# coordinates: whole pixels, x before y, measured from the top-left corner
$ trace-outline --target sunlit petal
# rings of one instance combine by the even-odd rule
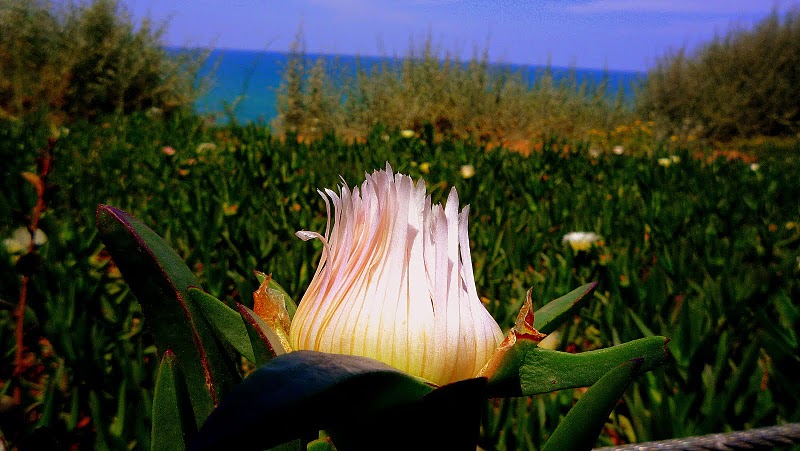
[[[306,231],[297,232],[302,239],[320,239],[325,247],[313,279],[301,301],[291,325],[290,340],[293,348],[371,357],[438,384],[443,384],[476,376],[503,339],[500,328],[481,303],[475,287],[467,230],[468,207],[460,212],[456,189],[451,190],[445,205],[433,205],[422,180],[416,183],[408,176],[394,173],[388,164],[386,169],[367,174],[364,184],[351,190],[343,182],[338,194],[330,190],[324,192],[329,221],[324,235]]]

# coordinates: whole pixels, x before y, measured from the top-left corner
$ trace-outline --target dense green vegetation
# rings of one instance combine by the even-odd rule
[[[592,302],[559,334],[559,349],[586,350],[656,334],[668,336],[675,363],[638,381],[617,410],[603,440],[642,441],[800,420],[793,374],[800,369],[798,357],[800,214],[795,174],[800,164],[796,157],[763,160],[757,171],[739,161],[701,161],[684,152],[657,151],[670,165],[653,157],[605,154],[591,159],[585,143],[551,140],[530,157],[446,140],[406,138],[376,130],[364,144],[346,144],[331,136],[309,144],[281,141],[257,125],[210,128],[200,118],[185,117],[162,121],[135,114],[95,125],[77,124],[54,146],[55,168],[49,182],[58,186],[40,223],[49,240],[41,248],[41,266],[30,284],[26,344],[31,364],[22,381],[11,381],[12,354],[2,354],[4,390],[19,382],[24,388],[24,405],[3,414],[2,431],[12,441],[40,425],[57,434],[63,444],[147,447],[155,351],[143,327],[139,307],[103,252],[94,228],[94,211],[99,202],[123,208],[157,229],[193,268],[205,288],[218,297],[250,304],[255,284],[252,269],[270,272],[297,298],[309,282],[320,248],[293,238],[298,229],[324,230],[325,206],[315,189],[337,185],[339,173],[350,183],[360,183],[364,172],[390,163],[399,171],[425,177],[434,196],[441,201],[450,186],[456,186],[464,202],[472,205],[470,228],[478,289],[502,327],[509,327],[529,287],[540,304],[592,279],[601,282]],[[567,391],[551,395],[500,402],[488,408],[484,448],[537,446],[543,441],[580,392]],[[1,123],[0,155],[16,173],[33,169],[32,159],[48,134],[19,123]],[[32,187],[15,175],[3,178],[0,202],[0,231],[4,237],[21,225],[35,198]],[[20,282],[6,249],[0,250],[1,346],[8,351],[14,348],[12,312]],[[587,253],[575,255],[561,237],[575,230],[594,231],[603,239]],[[473,165],[476,175],[464,180],[461,165]]]
[[[316,189],[336,187],[342,175],[351,185],[362,182],[364,173],[391,163],[395,170],[426,179],[434,199],[441,202],[452,185],[471,207],[470,233],[478,292],[502,327],[510,327],[529,287],[538,306],[590,280],[600,282],[589,304],[565,327],[554,333],[557,349],[580,352],[655,334],[669,336],[674,362],[637,380],[612,415],[600,444],[643,441],[800,421],[800,394],[796,391],[800,321],[800,190],[795,179],[800,167],[797,121],[798,13],[771,17],[751,31],[735,31],[690,56],[686,51],[667,56],[652,70],[634,106],[602,94],[604,89],[546,77],[528,87],[519,74],[494,70],[480,54],[465,64],[446,57],[429,43],[401,63],[343,79],[320,63],[308,65],[299,47],[285,75],[275,131],[254,124],[215,126],[184,108],[193,101],[198,57],[172,57],[160,47],[160,30],[147,23],[135,25],[114,1],[99,0],[58,10],[49,2],[0,0],[0,301],[0,437],[12,444],[106,449],[148,448],[156,353],[139,306],[98,239],[93,217],[99,202],[122,208],[156,229],[185,259],[208,291],[223,300],[252,305],[256,269],[270,273],[297,299],[303,294],[319,258],[320,246],[295,239],[295,230],[324,230],[326,208]],[[547,395],[488,404],[480,443],[483,449],[534,449],[543,443],[582,391],[569,390]],[[29,256],[14,232],[31,226],[38,197],[33,182],[46,164],[40,149],[51,149],[54,164],[43,188],[40,245]],[[752,138],[749,153],[721,159],[696,138]],[[592,231],[602,238],[586,252],[575,252],[561,239],[570,231]],[[25,297],[23,351],[18,359],[14,310]],[[780,135],[781,147],[760,139]]]

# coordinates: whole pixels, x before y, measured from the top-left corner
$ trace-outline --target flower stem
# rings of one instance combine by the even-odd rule
[[[51,171],[53,162],[52,151],[56,143],[56,139],[50,138],[46,147],[40,149],[40,155],[37,159],[37,174],[23,173],[23,177],[33,185],[37,194],[37,200],[32,210],[28,229],[31,236],[27,251],[28,256],[36,252],[35,236],[41,216],[46,208],[45,195],[47,177]],[[28,287],[34,268],[23,268],[18,303],[14,314],[16,322],[15,329],[15,335],[16,347],[15,352],[13,378],[18,381],[22,378],[26,368],[24,361],[24,326],[25,312],[27,301]],[[13,392],[13,398],[15,405],[20,405],[22,400],[21,383],[16,383]]]

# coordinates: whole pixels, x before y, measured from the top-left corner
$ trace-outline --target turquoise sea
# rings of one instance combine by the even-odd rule
[[[277,114],[276,96],[281,82],[281,75],[287,63],[289,54],[280,52],[216,49],[211,52],[209,57],[201,71],[201,76],[208,78],[208,89],[198,101],[196,107],[200,113],[218,113],[221,121],[227,121],[226,109],[233,113],[236,120],[241,122],[258,121],[269,123]],[[646,74],[639,72],[555,67],[551,69],[556,78],[569,77],[573,72],[578,82],[598,83],[606,78],[608,96],[616,96],[621,87],[628,97],[632,96],[635,83],[639,82]],[[357,65],[367,69],[387,60],[381,57],[360,57],[348,55],[327,55],[307,54],[307,59],[313,63],[319,57],[324,59],[327,67],[336,67],[338,71],[355,73]],[[541,66],[507,65],[494,65],[499,69],[505,68],[514,71],[521,71],[531,84],[546,68]]]

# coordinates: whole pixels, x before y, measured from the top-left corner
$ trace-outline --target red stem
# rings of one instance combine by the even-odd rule
[[[27,292],[27,287],[30,277],[24,275],[22,278],[17,308],[15,311],[16,322],[15,339],[16,337],[15,366],[13,374],[14,378],[20,378],[23,372],[22,359],[23,359],[24,321]],[[13,395],[14,403],[18,406],[21,402],[21,387],[17,384],[14,388]]]
[[[39,181],[36,185],[37,201],[33,208],[29,228],[31,237],[26,254],[33,254],[36,248],[35,237],[40,218],[46,207],[44,196],[46,188],[46,179],[52,167],[52,150],[57,141],[50,139],[47,147],[41,150],[38,172]],[[24,348],[24,322],[28,288],[31,276],[25,273],[22,277],[17,307],[14,314],[16,320],[15,335],[16,347],[15,352],[13,378],[17,380],[21,379],[25,369],[23,364]],[[21,384],[16,384],[13,393],[14,404],[20,405],[22,399]]]

